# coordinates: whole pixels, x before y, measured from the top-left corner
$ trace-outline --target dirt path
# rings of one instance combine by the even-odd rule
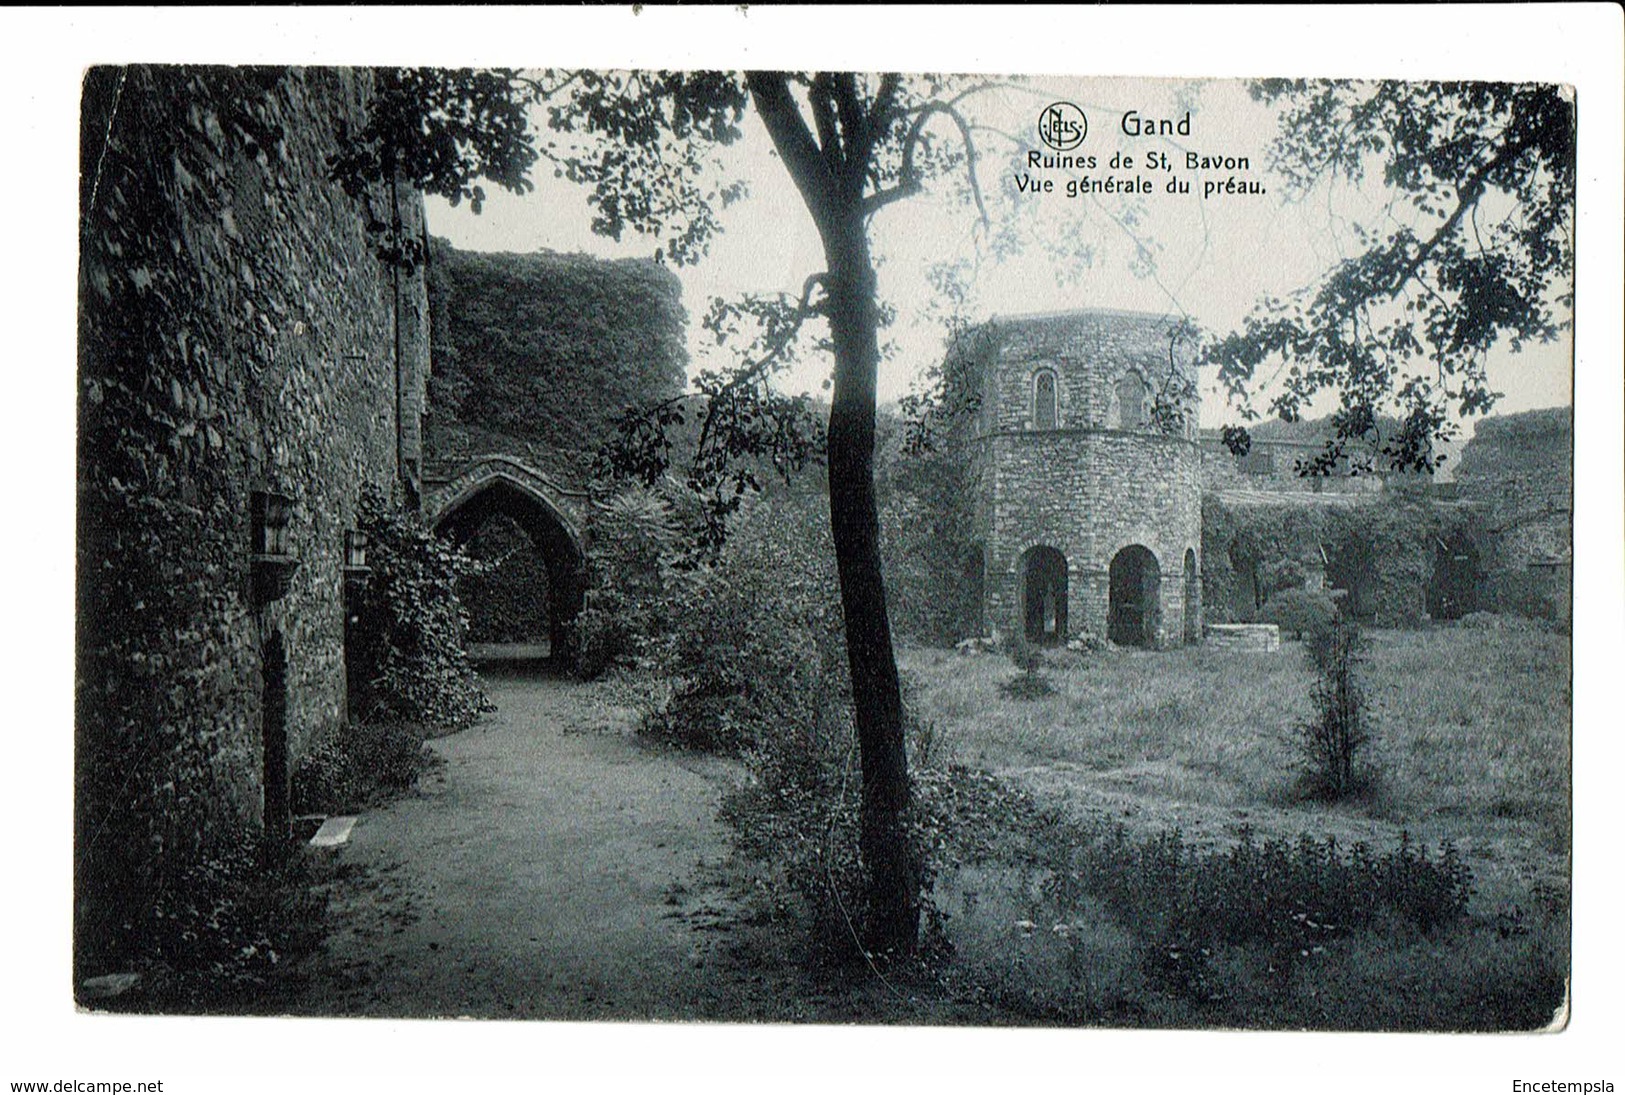
[[[628,735],[626,713],[607,705],[593,687],[560,680],[501,678],[486,682],[498,710],[471,729],[431,743],[446,767],[426,779],[420,794],[361,817],[348,845],[337,853],[340,876],[329,901],[330,936],[298,972],[291,1011],[303,1014],[533,1018],[742,1018],[766,990],[729,963],[714,929],[729,911],[723,895],[697,881],[727,853],[724,835],[715,820],[717,802],[736,771],[723,762],[646,750]]]

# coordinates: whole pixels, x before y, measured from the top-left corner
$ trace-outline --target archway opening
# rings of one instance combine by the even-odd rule
[[[1156,645],[1159,619],[1160,567],[1153,553],[1142,545],[1132,545],[1122,549],[1112,559],[1109,570],[1109,608],[1108,637],[1116,644],[1150,648]]]
[[[497,476],[441,516],[435,530],[492,568],[487,573],[465,579],[458,591],[470,613],[470,641],[477,650],[500,651],[516,659],[547,658],[566,661],[569,656],[569,629],[582,604],[584,589],[584,561],[575,537],[553,509],[531,491],[507,479]]]
[[[1365,622],[1375,619],[1378,585],[1374,555],[1370,543],[1358,538],[1350,538],[1343,541],[1327,554],[1326,581],[1334,597],[1340,600],[1341,610],[1353,619]]]
[[[1186,644],[1196,643],[1200,636],[1200,587],[1197,570],[1197,562],[1194,550],[1188,548],[1184,556],[1183,611],[1183,639]]]
[[[1230,591],[1230,610],[1232,618],[1244,622],[1254,621],[1261,606],[1260,558],[1256,546],[1237,537],[1228,547],[1227,554],[1233,578]]]
[[[1022,593],[1024,632],[1027,641],[1044,645],[1059,645],[1067,636],[1068,590],[1067,565],[1061,552],[1051,547],[1039,546],[1031,549],[1024,555]]]
[[[1478,609],[1479,556],[1471,537],[1459,530],[1447,538],[1436,541],[1433,574],[1427,590],[1427,606],[1430,617],[1437,620],[1456,620]]]

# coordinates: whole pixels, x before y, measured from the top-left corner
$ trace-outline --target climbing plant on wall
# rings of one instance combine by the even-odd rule
[[[477,571],[477,565],[452,544],[436,536],[416,513],[389,504],[379,492],[369,492],[360,505],[360,526],[368,537],[369,579],[358,599],[358,646],[352,658],[361,678],[350,683],[363,692],[359,709],[363,718],[419,721],[442,726],[463,726],[474,720],[486,702],[467,653],[468,614],[456,594],[459,580]]]

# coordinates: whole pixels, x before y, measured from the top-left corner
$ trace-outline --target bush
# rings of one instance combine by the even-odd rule
[[[850,691],[840,604],[827,525],[815,505],[793,501],[762,504],[742,520],[713,564],[668,571],[667,592],[659,610],[666,631],[654,648],[653,664],[672,685],[666,704],[645,720],[645,731],[683,747],[738,754],[778,742],[786,727],[810,727],[829,717],[826,708],[834,696],[849,704]]]
[[[840,604],[827,523],[820,499],[764,499],[740,519],[714,563],[669,573],[665,600],[658,610],[668,630],[655,649],[654,664],[671,686],[662,703],[645,715],[642,732],[680,746],[741,756],[749,779],[724,801],[721,817],[737,850],[765,867],[759,890],[772,902],[771,911],[805,932],[814,958],[838,964],[861,958],[867,914],[859,831],[861,780]],[[934,728],[910,719],[906,730],[916,760],[937,748]],[[929,826],[917,810],[908,823],[922,862],[930,843]]]
[[[1012,698],[1026,700],[1039,699],[1054,693],[1053,686],[1041,670],[1048,662],[1042,650],[1028,641],[1019,631],[1012,641],[1010,651],[1011,661],[1018,671],[1018,675],[998,685],[999,693]]]
[[[1338,800],[1361,788],[1356,762],[1371,740],[1365,691],[1356,676],[1363,641],[1356,623],[1339,616],[1331,627],[1312,633],[1308,643],[1308,656],[1318,675],[1311,694],[1314,710],[1313,718],[1299,725],[1294,741],[1305,770],[1311,795]]]
[[[370,576],[359,597],[354,686],[359,690],[362,721],[422,722],[456,728],[471,723],[487,705],[467,653],[468,616],[457,595],[458,580],[477,571],[477,566],[456,548],[434,535],[416,513],[392,507],[375,491],[362,500],[360,522],[369,539]]]
[[[1336,602],[1326,592],[1297,588],[1286,590],[1273,594],[1260,615],[1261,622],[1276,624],[1283,632],[1289,632],[1300,638],[1330,629],[1335,623],[1338,613]]]
[[[357,811],[395,798],[414,787],[422,773],[430,767],[434,755],[425,746],[430,731],[418,722],[349,723],[308,750],[292,772],[290,802],[294,814],[331,814]]]
[[[1050,894],[1064,908],[1075,908],[1091,897],[1101,901],[1145,943],[1144,958],[1149,979],[1181,994],[1202,998],[1212,988],[1211,963],[1224,947],[1260,948],[1269,958],[1271,970],[1283,977],[1334,942],[1368,929],[1400,927],[1427,935],[1465,916],[1473,874],[1448,840],[1434,857],[1404,833],[1397,848],[1380,854],[1361,842],[1345,853],[1330,836],[1321,841],[1303,832],[1294,843],[1283,838],[1258,842],[1251,828],[1243,827],[1238,844],[1227,850],[1203,850],[1186,842],[1178,828],[1136,841],[1120,826],[1080,841],[1068,867],[1051,875]]]
[[[590,584],[573,626],[576,674],[593,680],[616,667],[634,667],[648,662],[666,631],[680,538],[680,519],[671,499],[676,490],[668,485],[664,492],[634,486],[596,504],[591,519]]]

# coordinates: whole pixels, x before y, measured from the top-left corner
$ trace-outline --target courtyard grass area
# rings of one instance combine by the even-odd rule
[[[1372,793],[1335,807],[1305,800],[1299,793],[1291,729],[1308,715],[1312,676],[1300,642],[1285,642],[1277,653],[1260,654],[1195,647],[1164,652],[1118,649],[1086,654],[1051,652],[1045,671],[1055,693],[1032,701],[1006,697],[998,686],[1016,674],[1008,657],[911,648],[900,655],[917,715],[933,724],[937,741],[953,761],[1005,774],[1040,794],[1138,827],[1178,826],[1199,839],[1222,840],[1244,825],[1289,835],[1306,830],[1349,840],[1387,841],[1403,830],[1434,845],[1448,837],[1463,848],[1488,900],[1504,899],[1536,883],[1567,889],[1570,812],[1570,639],[1536,630],[1440,629],[1369,632],[1363,678],[1371,698],[1377,736],[1368,756],[1375,779]]]
[[[1363,676],[1377,718],[1370,792],[1334,805],[1303,796],[1290,731],[1308,712],[1312,676],[1300,642],[1265,655],[1195,647],[1163,653],[1125,650],[1047,654],[1048,696],[1024,701],[999,691],[1017,672],[1008,657],[913,648],[900,653],[914,715],[931,729],[936,759],[991,771],[1068,820],[1053,851],[995,862],[946,865],[932,893],[955,949],[943,975],[961,999],[982,1000],[995,1020],[1097,1025],[1400,1030],[1528,1030],[1551,1023],[1567,977],[1570,808],[1570,639],[1539,630],[1438,629],[1370,632]],[[1156,910],[1222,885],[1226,861],[1244,841],[1276,841],[1282,850],[1331,837],[1345,857],[1361,842],[1376,856],[1422,845],[1438,864],[1446,840],[1472,873],[1466,917],[1431,932],[1384,917],[1319,946],[1187,946]],[[1180,884],[1168,889],[1146,881],[1146,852],[1169,838],[1188,849]],[[1078,848],[1120,830],[1118,849],[1079,876]],[[1284,877],[1265,874],[1255,885],[1288,902]],[[1124,889],[1153,897],[1138,911],[1109,896]]]

